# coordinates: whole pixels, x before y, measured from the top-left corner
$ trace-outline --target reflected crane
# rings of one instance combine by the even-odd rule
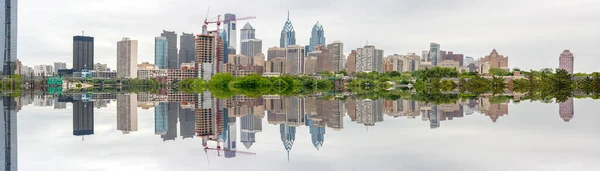
[[[225,151],[232,152],[239,154],[254,155],[256,155],[256,153],[250,152],[239,151],[225,150],[223,149],[219,146],[216,147],[218,148],[212,148],[206,147],[204,148],[205,152],[205,154],[208,150],[212,150],[217,151],[217,153],[219,157],[221,156],[220,153],[221,151]]]

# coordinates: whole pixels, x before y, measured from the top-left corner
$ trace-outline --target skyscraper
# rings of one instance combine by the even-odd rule
[[[168,45],[167,43],[168,49],[168,54],[167,58],[168,64],[167,63],[168,69],[179,69],[181,63],[179,61],[177,43],[177,34],[173,31],[167,31],[163,30],[163,32],[161,35],[161,37],[165,37],[167,39]]]
[[[233,47],[233,49],[236,49],[236,50],[230,51],[227,52],[226,56],[230,54],[237,54],[237,52],[236,51],[238,49],[237,40],[237,35],[236,18],[236,14],[226,13],[224,16],[224,20],[227,22],[223,22],[226,35],[224,39],[224,43],[226,47],[226,48]]]
[[[437,66],[440,55],[440,44],[436,43],[430,43],[429,59],[433,66]]]
[[[195,52],[196,54],[195,47],[195,36],[191,33],[186,33],[184,31],[180,37],[180,41],[179,58],[179,64],[184,63],[189,63],[195,61]]]
[[[324,30],[322,25],[317,21],[317,22],[313,27],[311,32],[311,36],[310,41],[308,52],[312,52],[314,50],[315,46],[321,45],[325,45],[326,41],[326,39],[324,35]]]
[[[255,134],[262,131],[262,118],[257,116],[254,114],[250,114],[241,118],[241,141],[244,146],[248,149],[256,142],[255,139]]]
[[[131,94],[119,94],[115,97],[117,97],[117,129],[122,131],[123,134],[129,134],[130,132],[134,132],[138,130],[138,124],[137,101],[137,94]]]
[[[334,71],[337,69],[335,68],[334,68],[336,60],[333,59],[333,53],[332,53],[327,49],[325,45],[318,45],[314,47],[313,52],[318,52],[315,66],[315,70],[317,73],[327,71]]]
[[[474,63],[474,59],[475,58],[471,57],[468,56],[464,58],[463,66],[465,66],[465,67],[470,65],[470,64]]]
[[[199,78],[203,78],[205,80],[210,80],[214,74],[216,74],[224,60],[228,59],[226,58],[222,58],[223,60],[219,60],[220,56],[224,51],[223,46],[224,48],[223,41],[219,38],[218,38],[215,32],[210,32],[212,33],[197,35],[196,42],[196,55],[195,62],[197,66],[198,76]]]
[[[377,72],[382,73],[384,68],[383,63],[383,50],[377,49],[374,46],[368,45],[363,48],[359,48],[355,51],[357,52],[356,59],[356,72]]]
[[[305,51],[305,47],[296,45],[291,45],[286,48],[286,58],[288,63],[289,69],[289,74],[293,75],[297,75],[304,74],[304,63]]]
[[[327,45],[327,49],[331,52],[333,56],[332,60],[333,64],[333,67],[332,71],[336,72],[341,71],[345,69],[344,64],[346,63],[345,58],[343,51],[344,51],[343,44],[341,41],[335,41],[332,43]]]
[[[90,135],[94,134],[94,107],[93,102],[74,101],[76,102],[73,102],[73,135],[77,136]]]
[[[347,70],[348,74],[351,74],[356,72],[356,62],[357,52],[356,50],[352,50],[350,54],[348,55],[347,66]]]
[[[17,58],[17,48],[18,14],[18,0],[3,0],[3,10],[0,15],[4,24],[4,26],[0,28],[3,39],[3,41],[0,41],[0,48],[4,48],[5,51],[2,51],[2,58],[0,58],[0,71],[2,71],[4,75],[9,75],[14,74],[15,65],[14,67],[13,64]],[[12,67],[8,68],[9,63]]]
[[[137,78],[137,69],[138,49],[138,44],[137,40],[132,40],[129,38],[125,37],[117,43],[117,76],[123,78]]]
[[[18,133],[17,128],[17,118],[18,120],[17,113],[18,107],[17,102],[12,97],[8,96],[0,97],[0,108],[3,112],[3,123],[1,128],[0,126],[0,134],[3,134],[0,137],[0,147],[4,150],[0,150],[0,160],[4,162],[0,167],[3,170],[10,171],[14,171],[18,170],[18,146],[17,137]]]
[[[242,29],[241,30],[241,39],[242,41],[244,40],[257,38],[255,36],[255,29],[249,24],[251,23],[246,23]]]
[[[280,124],[280,133],[282,142],[286,151],[287,151],[288,159],[289,161],[289,153],[291,150],[293,146],[295,140],[296,128],[297,127],[290,126],[287,124]]]
[[[190,109],[185,109],[180,106],[179,109],[179,119],[180,131],[180,135],[183,139],[188,138],[193,138],[195,134],[195,128],[196,116],[194,110]]]
[[[76,71],[82,71],[83,69],[92,70],[93,70],[94,62],[94,39],[93,37],[83,36],[74,36],[73,39],[73,69]]]
[[[559,114],[561,118],[562,118],[564,122],[568,122],[573,118],[574,114],[574,103],[573,98],[569,98],[568,100],[559,104]]]
[[[285,23],[281,32],[280,42],[280,46],[281,48],[285,48],[288,46],[292,45],[296,45],[295,31],[294,30],[292,23],[289,19],[289,11],[288,14],[287,20]]]
[[[258,39],[247,39],[241,41],[241,54],[242,54],[249,57],[253,57],[257,55],[258,54],[262,53],[262,40]]]
[[[161,69],[168,69],[168,42],[167,38],[163,37],[155,37],[155,65]]]
[[[574,66],[574,57],[570,50],[564,50],[563,54],[562,52],[559,58],[559,68],[565,70],[571,74],[573,74]]]

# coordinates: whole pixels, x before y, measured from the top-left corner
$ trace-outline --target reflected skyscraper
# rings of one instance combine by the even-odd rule
[[[565,121],[563,122],[568,122],[573,118],[574,114],[574,103],[573,98],[569,98],[568,100],[559,104],[559,113],[560,117]]]
[[[124,134],[129,134],[130,132],[134,132],[138,130],[137,95],[132,93],[133,94],[121,94],[117,95],[117,129],[121,131]]]
[[[225,132],[224,147],[225,157],[227,158],[231,158],[236,157],[237,143],[237,118],[233,117],[229,117],[227,120]]]
[[[280,129],[281,139],[285,149],[287,151],[288,159],[289,161],[289,153],[291,150],[295,140],[296,128],[297,127],[290,126],[287,124],[280,124]]]
[[[157,106],[156,104],[155,111],[155,134],[158,135],[166,135],[166,134],[168,130],[168,103],[164,102],[159,102]]]
[[[73,135],[78,136],[90,135],[94,134],[94,107],[93,102],[85,101],[87,102],[81,101],[74,101],[73,104]]]
[[[17,132],[17,114],[15,110],[17,103],[12,97],[8,96],[2,96],[0,99],[0,107],[3,111],[3,125],[0,129],[0,133],[2,133],[1,141],[0,143],[3,150],[0,150],[0,156],[4,162],[2,166],[3,170],[12,171],[16,171],[18,167]]]
[[[356,100],[356,111],[357,119],[358,123],[364,124],[366,126],[374,126],[376,122],[382,122],[383,120],[383,99],[375,100],[365,99],[367,100]]]
[[[259,117],[254,114],[250,114],[241,118],[241,141],[244,146],[248,149],[256,142],[255,137],[256,133],[261,132],[262,130],[262,118]]]
[[[195,128],[196,116],[194,110],[190,109],[185,109],[180,107],[179,110],[179,116],[180,134],[183,139],[189,138],[193,138],[195,134]]]
[[[165,135],[161,135],[161,138],[163,138],[163,141],[170,140],[175,140],[177,137],[177,127],[179,108],[179,103],[175,102],[168,102],[168,127],[167,132]]]
[[[307,120],[307,122],[309,126],[309,131],[311,135],[311,141],[314,147],[318,150],[323,146],[325,133],[326,132],[326,128],[322,126],[317,126],[315,125],[313,120]]]

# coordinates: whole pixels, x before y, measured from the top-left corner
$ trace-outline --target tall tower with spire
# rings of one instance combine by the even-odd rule
[[[295,31],[294,30],[292,23],[289,18],[289,10],[288,13],[287,20],[285,23],[281,32],[280,43],[280,47],[283,48],[284,48],[290,45],[296,45]]]
[[[313,51],[315,46],[321,45],[325,45],[326,39],[325,39],[323,26],[317,21],[317,23],[313,26],[311,34],[310,43],[308,50],[310,52],[312,52]]]

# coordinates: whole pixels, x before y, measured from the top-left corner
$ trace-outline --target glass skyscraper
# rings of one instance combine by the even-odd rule
[[[289,11],[288,13],[288,17],[281,32],[280,42],[280,46],[281,48],[285,48],[290,45],[296,45],[295,31],[294,30],[292,23],[289,19]]]
[[[161,69],[168,69],[168,43],[167,38],[163,37],[155,37],[155,65]]]
[[[321,45],[325,45],[326,39],[324,35],[324,30],[322,25],[318,22],[313,26],[312,30],[311,35],[309,48],[307,49],[309,53],[313,51],[315,46]]]

